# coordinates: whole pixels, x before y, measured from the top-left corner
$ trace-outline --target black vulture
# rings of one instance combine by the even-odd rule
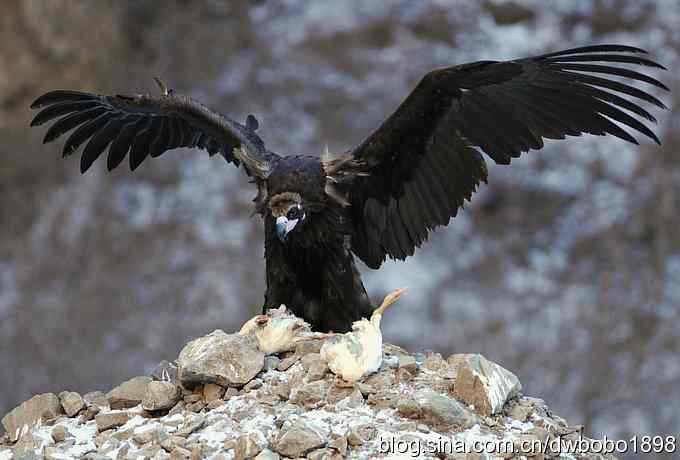
[[[545,139],[562,139],[584,133],[615,136],[637,145],[631,129],[659,143],[658,137],[639,120],[657,121],[638,101],[665,108],[659,99],[629,82],[642,82],[666,90],[664,83],[630,68],[636,66],[664,68],[646,57],[643,49],[620,45],[594,45],[507,61],[480,61],[429,71],[390,117],[358,146],[333,156],[313,155],[281,156],[267,149],[257,133],[258,121],[250,115],[243,124],[212,111],[193,99],[170,91],[159,81],[162,95],[103,95],[71,90],[53,90],[39,97],[30,107],[43,109],[32,120],[32,126],[54,121],[43,139],[47,143],[73,129],[63,148],[63,156],[70,156],[82,145],[81,168],[83,174],[108,147],[107,164],[109,171],[119,165],[127,154],[131,171],[147,159],[179,147],[201,148],[243,168],[259,189],[254,203],[265,224],[266,290],[263,311],[283,304],[313,325],[314,330],[346,332],[354,321],[371,315],[373,309],[354,261],[355,256],[375,270],[389,257],[402,260],[414,253],[436,227],[445,226],[488,175],[483,153],[502,165],[531,149],[542,149]]]

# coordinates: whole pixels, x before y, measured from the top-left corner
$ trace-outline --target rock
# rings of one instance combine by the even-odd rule
[[[255,458],[255,460],[280,460],[280,455],[268,449],[263,449]]]
[[[328,447],[335,449],[338,453],[344,457],[347,452],[348,442],[347,437],[341,436],[331,440],[328,444]]]
[[[422,367],[429,370],[435,371],[439,370],[444,367],[447,366],[447,362],[445,361],[440,353],[428,352],[426,355],[424,360],[422,364]]]
[[[289,384],[286,382],[279,382],[271,386],[271,390],[273,394],[277,396],[282,400],[288,400],[290,396],[290,392],[291,392]]]
[[[206,406],[206,402],[201,400],[190,404],[186,405],[186,410],[196,413],[197,413],[203,410]]]
[[[78,414],[81,410],[85,408],[85,401],[78,392],[72,392],[64,391],[59,394],[59,398],[62,406],[65,412],[69,417],[73,417]]]
[[[84,421],[89,421],[94,419],[95,417],[101,410],[98,406],[93,405],[88,407],[82,412],[80,417]]]
[[[52,429],[51,436],[55,443],[59,443],[63,441],[68,437],[72,437],[70,433],[65,427],[61,425],[57,425]]]
[[[200,392],[185,395],[183,399],[186,404],[192,404],[201,401],[203,397],[202,393],[202,389]]]
[[[355,446],[361,446],[366,442],[371,440],[375,437],[377,432],[374,426],[370,424],[351,425],[349,431],[347,434],[347,441],[350,445]]]
[[[265,360],[263,369],[264,371],[268,371],[276,369],[279,365],[281,361],[281,359],[276,356],[272,355],[270,355],[265,357]]]
[[[152,411],[166,410],[171,408],[180,400],[180,392],[174,383],[167,381],[150,381],[147,386],[145,394],[142,401],[142,406],[145,410]]]
[[[291,391],[290,401],[295,404],[298,404],[307,407],[314,407],[324,400],[328,389],[328,384],[324,381],[317,381],[304,384],[297,388]]]
[[[350,408],[355,408],[360,406],[364,404],[364,400],[363,396],[359,390],[355,388],[347,397],[339,401],[336,405],[336,409],[342,410]]]
[[[232,388],[227,388],[225,393],[224,396],[224,400],[228,400],[238,395],[238,391],[236,388],[230,387]]]
[[[247,434],[242,435],[237,438],[234,452],[235,460],[243,460],[257,456],[267,445],[267,442],[262,433],[256,432],[252,432]]]
[[[329,370],[327,362],[320,357],[322,356],[318,353],[310,353],[302,357],[301,362],[304,368],[307,372],[308,381],[313,381],[322,379]]]
[[[109,408],[109,402],[107,396],[103,392],[99,391],[93,391],[87,393],[83,395],[83,399],[84,399],[87,406],[94,406],[102,409],[105,408]]]
[[[193,340],[182,349],[178,359],[179,374],[182,385],[188,388],[207,383],[216,383],[223,386],[240,386],[244,385],[254,378],[262,369],[264,365],[264,353],[258,349],[257,342],[253,337],[236,334],[227,334],[220,330],[216,330],[209,335]]]
[[[277,370],[282,371],[286,371],[296,363],[299,361],[300,357],[298,355],[295,355],[288,357],[280,361],[279,365],[277,366]]]
[[[344,457],[339,454],[334,450],[329,448],[324,448],[315,450],[308,454],[307,457],[308,460],[342,460]]]
[[[41,458],[34,454],[38,450],[43,446],[43,440],[38,436],[31,432],[28,432],[22,435],[14,447],[14,459],[36,459]]]
[[[449,357],[448,362],[457,369],[457,376],[454,383],[453,392],[455,396],[468,404],[473,405],[476,411],[483,415],[490,415],[498,413],[503,407],[508,399],[518,394],[521,389],[521,384],[519,380],[513,373],[477,354],[460,354]]]
[[[163,381],[175,383],[177,382],[178,370],[177,366],[173,363],[166,360],[163,360],[157,365],[151,373],[150,376],[153,380],[159,381]]]
[[[177,447],[172,450],[170,457],[173,460],[188,460],[192,459],[192,452],[189,450],[185,449],[181,447]]]
[[[422,414],[421,408],[418,402],[414,399],[410,397],[405,397],[398,400],[397,405],[397,409],[399,413],[402,417],[415,419],[419,418]]]
[[[418,368],[417,363],[414,357],[409,355],[398,355],[398,369],[404,369],[412,374],[416,374]]]
[[[244,386],[243,389],[244,391],[248,392],[262,387],[262,381],[259,379],[253,379]]]
[[[301,356],[311,353],[319,353],[323,344],[323,340],[306,340],[297,344],[295,350],[295,354]]]
[[[204,386],[203,391],[203,396],[206,401],[209,402],[222,399],[225,393],[225,389],[217,384],[209,383]]]
[[[27,431],[36,424],[53,419],[62,414],[63,412],[59,399],[55,394],[51,393],[37,395],[26,401],[14,409],[2,418],[2,425],[9,436],[11,441],[15,443],[21,436],[23,430]]]
[[[185,410],[186,403],[185,405],[184,401],[180,400],[176,405],[172,407],[168,413],[168,415],[173,415],[179,413],[180,413]]]
[[[179,436],[170,436],[160,441],[161,447],[168,452],[172,452],[176,447],[183,447],[186,443],[186,438]]]
[[[413,398],[419,406],[421,418],[427,423],[433,426],[448,429],[455,427],[470,428],[476,421],[476,416],[460,403],[454,399],[431,390],[427,389],[415,392]]]
[[[118,427],[123,425],[130,419],[130,415],[126,412],[110,412],[106,413],[100,413],[95,416],[95,421],[99,432]]]
[[[274,449],[283,456],[295,458],[303,456],[307,453],[326,445],[326,435],[318,428],[311,423],[303,420],[299,420],[288,427],[284,427],[280,432],[274,443]]]
[[[142,376],[138,377],[135,377],[123,383],[112,390],[106,395],[110,406],[114,410],[129,408],[139,405],[145,397],[148,384],[153,380],[149,377]]]

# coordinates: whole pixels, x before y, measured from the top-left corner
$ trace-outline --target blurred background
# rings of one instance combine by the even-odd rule
[[[590,435],[624,439],[634,434],[680,434],[680,252],[680,111],[680,4],[675,0],[607,0],[583,1],[500,0],[280,1],[110,1],[92,2],[3,0],[0,11],[0,415],[37,392],[105,390],[127,378],[146,373],[161,359],[173,359],[187,340],[218,328],[233,330],[262,307],[264,287],[262,227],[259,218],[250,218],[255,191],[241,171],[200,151],[178,150],[144,163],[133,175],[123,167],[109,175],[102,160],[81,177],[77,157],[61,160],[61,142],[41,146],[45,129],[29,129],[31,100],[48,89],[71,88],[103,92],[157,92],[151,77],[159,75],[170,85],[241,121],[251,112],[261,121],[260,134],[271,149],[288,154],[344,150],[358,143],[391,112],[425,72],[434,67],[485,59],[506,59],[591,43],[614,42],[643,47],[672,71],[656,73],[675,92],[660,95],[671,110],[656,112],[662,148],[644,141],[639,148],[617,140],[589,137],[549,143],[543,151],[529,153],[509,167],[490,165],[490,181],[457,218],[405,263],[388,262],[380,271],[363,270],[368,291],[376,301],[388,290],[407,285],[411,291],[384,320],[386,339],[414,350],[427,348],[442,353],[479,352],[517,373],[528,394],[541,397],[572,423],[584,423]]]

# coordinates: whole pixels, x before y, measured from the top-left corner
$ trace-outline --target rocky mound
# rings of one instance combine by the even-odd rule
[[[162,362],[150,377],[135,377],[108,392],[41,394],[21,404],[1,420],[6,433],[0,441],[0,460],[48,458],[131,459],[254,459],[305,458],[311,459],[380,458],[482,459],[487,458],[603,458],[595,453],[559,451],[558,442],[566,443],[580,439],[582,427],[569,425],[548,409],[542,400],[522,395],[520,382],[512,373],[478,355],[453,355],[446,359],[435,353],[413,355],[396,346],[384,344],[384,361],[378,372],[353,385],[330,373],[320,354],[320,341],[300,342],[293,351],[265,357],[252,338],[217,331],[188,343],[175,363]]]

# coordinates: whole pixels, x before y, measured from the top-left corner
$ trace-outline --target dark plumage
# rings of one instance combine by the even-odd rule
[[[117,168],[127,154],[132,171],[148,157],[156,157],[176,147],[196,147],[224,157],[227,161],[242,166],[258,186],[256,209],[265,221],[266,282],[265,309],[284,304],[311,323],[316,330],[347,331],[354,320],[369,316],[373,310],[355,265],[354,254],[372,268],[378,268],[386,258],[406,259],[427,239],[430,231],[449,222],[488,174],[482,153],[505,165],[528,150],[543,148],[543,138],[557,139],[589,133],[599,135],[611,134],[634,144],[633,130],[659,143],[657,136],[639,120],[656,121],[638,100],[664,108],[663,103],[649,93],[630,85],[631,80],[668,90],[659,80],[630,69],[635,66],[663,67],[645,57],[642,49],[618,45],[590,46],[511,61],[483,61],[430,71],[398,108],[375,132],[354,149],[329,159],[316,156],[280,156],[266,149],[256,132],[259,123],[250,115],[243,125],[214,112],[194,100],[167,90],[161,82],[162,96],[104,96],[83,92],[62,90],[50,91],[36,100],[31,108],[42,108],[31,124],[38,125],[57,119],[44,136],[46,143],[73,129],[63,148],[64,157],[72,154],[80,145],[85,145],[81,158],[82,173],[108,148],[107,169]]]

